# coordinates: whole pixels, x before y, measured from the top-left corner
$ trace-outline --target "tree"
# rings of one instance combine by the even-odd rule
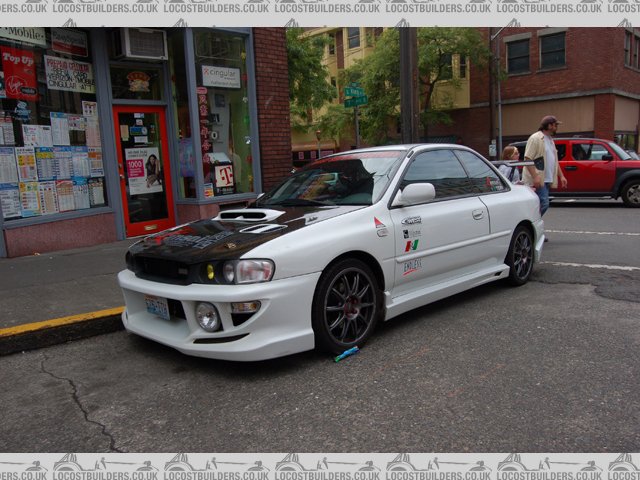
[[[430,27],[418,29],[418,59],[419,91],[421,115],[421,124],[425,137],[428,132],[428,126],[440,123],[451,123],[451,118],[446,110],[447,104],[434,108],[433,101],[436,84],[444,80],[449,80],[454,87],[459,86],[459,81],[452,69],[452,59],[456,55],[466,59],[478,66],[486,65],[491,53],[479,32],[475,28]],[[366,142],[374,144],[388,143],[391,139],[388,131],[400,123],[400,62],[399,33],[397,29],[387,29],[376,41],[373,52],[345,72],[345,81],[359,81],[369,98],[367,107],[361,110],[361,132]]]
[[[328,36],[305,36],[302,28],[295,27],[286,29],[287,56],[289,75],[289,90],[292,127],[301,130],[308,130],[314,126],[310,122],[310,112],[321,108],[331,101],[336,95],[335,89],[329,82],[329,72],[326,66],[322,63],[324,48],[328,41]]]

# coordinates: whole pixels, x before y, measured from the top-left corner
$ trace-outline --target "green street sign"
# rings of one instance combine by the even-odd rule
[[[344,90],[344,95],[347,97],[359,97],[364,96],[364,91],[362,88],[356,87],[345,87]]]
[[[368,102],[368,97],[365,95],[361,96],[355,97],[348,99],[347,98],[344,102],[344,106],[347,107],[353,107],[362,105],[366,105]]]

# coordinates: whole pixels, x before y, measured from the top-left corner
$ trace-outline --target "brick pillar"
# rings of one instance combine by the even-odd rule
[[[262,181],[263,190],[268,190],[288,175],[293,167],[292,159],[287,58],[285,28],[253,28],[259,129],[260,135],[260,146]]]
[[[601,95],[596,95],[594,105],[594,137],[613,140],[614,136],[615,110],[615,96],[612,94],[605,94]]]

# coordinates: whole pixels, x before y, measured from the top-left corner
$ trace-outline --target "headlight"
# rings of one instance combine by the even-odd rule
[[[270,281],[273,276],[275,269],[274,263],[270,260],[238,260],[236,261],[229,261],[224,264],[223,273],[226,282],[231,283],[240,284],[257,283]]]
[[[215,306],[207,302],[199,302],[196,307],[196,319],[201,328],[209,332],[214,332],[220,329],[221,325],[221,320],[218,312]]]

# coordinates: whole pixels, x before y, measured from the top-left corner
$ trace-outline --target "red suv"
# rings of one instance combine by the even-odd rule
[[[623,148],[611,141],[601,139],[583,138],[578,137],[568,138],[554,138],[558,154],[560,166],[568,181],[568,189],[559,188],[551,190],[551,195],[557,197],[596,197],[609,196],[617,199],[621,197],[625,205],[631,207],[640,207],[640,160],[633,159]],[[521,157],[524,161],[524,153],[526,142],[517,142],[513,144],[519,149]]]

